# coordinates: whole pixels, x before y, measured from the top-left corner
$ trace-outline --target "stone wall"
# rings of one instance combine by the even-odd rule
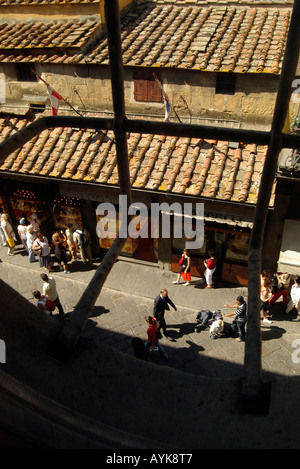
[[[182,122],[195,124],[218,125],[269,130],[273,113],[278,85],[279,77],[274,75],[258,74],[238,74],[236,78],[236,87],[234,95],[215,93],[216,74],[211,72],[170,70],[166,69],[162,74],[162,78],[165,90],[168,94]],[[40,75],[74,107],[82,111],[87,110],[95,112],[112,112],[112,105],[111,88],[109,67],[93,65],[72,65],[36,64],[36,72]],[[0,106],[1,111],[18,112],[24,115],[32,104],[43,104],[50,109],[50,103],[46,86],[41,82],[17,82],[15,63],[0,65],[0,78],[6,82],[6,92],[5,101]],[[140,102],[134,100],[133,69],[125,67],[125,94],[127,115],[164,117],[164,103]],[[298,104],[291,102],[290,119],[292,123],[298,111]],[[66,103],[62,101],[59,106],[68,108]],[[176,121],[176,117],[173,111],[172,120]]]

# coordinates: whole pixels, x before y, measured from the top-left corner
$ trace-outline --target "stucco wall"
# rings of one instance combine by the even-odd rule
[[[234,95],[222,94],[215,94],[216,74],[208,72],[200,72],[169,70],[165,69],[162,74],[164,87],[183,122],[199,123],[256,128],[268,130],[270,126],[274,107],[279,78],[274,75],[252,74],[238,74],[236,81],[236,90]],[[92,65],[36,65],[36,72],[40,75],[73,106],[81,110],[89,110],[97,112],[112,112],[112,105],[110,75],[109,68]],[[25,112],[30,104],[44,103],[50,107],[47,89],[43,83],[17,82],[15,64],[1,64],[0,69],[0,78],[6,81],[6,92],[5,101],[0,106],[0,110],[24,109],[21,113]],[[135,101],[134,94],[133,69],[125,67],[125,96],[127,113],[139,115],[157,115],[164,119],[164,103],[147,103]],[[298,105],[291,101],[291,122],[297,113]],[[61,101],[60,107],[68,107],[65,103]],[[171,117],[176,120],[175,113]]]

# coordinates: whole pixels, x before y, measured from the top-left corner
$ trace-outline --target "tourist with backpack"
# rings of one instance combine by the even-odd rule
[[[92,263],[92,257],[90,245],[91,243],[90,235],[88,231],[84,228],[77,226],[73,234],[73,238],[76,248],[80,253],[81,258],[85,264],[86,263],[88,262]]]

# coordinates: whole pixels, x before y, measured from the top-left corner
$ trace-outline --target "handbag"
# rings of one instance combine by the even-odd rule
[[[179,260],[178,264],[181,266],[183,262],[183,258],[182,256]]]
[[[189,271],[188,273],[182,272],[181,275],[182,273],[182,277],[184,281],[191,281],[191,275]]]
[[[11,248],[15,246],[15,242],[13,238],[8,238],[7,241],[8,244],[10,248]]]
[[[35,255],[41,256],[42,251],[42,247],[38,241],[36,241],[38,245],[38,247],[33,246],[32,249]]]

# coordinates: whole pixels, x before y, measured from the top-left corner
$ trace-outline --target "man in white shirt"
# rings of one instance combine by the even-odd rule
[[[52,277],[48,277],[48,275],[46,274],[41,274],[41,278],[44,282],[43,287],[43,295],[44,295],[49,299],[55,302],[56,305],[58,309],[60,317],[64,317],[64,311],[60,301],[56,287],[56,283],[54,278]]]
[[[288,315],[290,311],[295,308],[297,312],[297,320],[300,321],[299,311],[300,301],[300,278],[298,275],[295,279],[295,282],[291,289],[291,290],[290,294],[291,298],[287,306],[286,313]]]

